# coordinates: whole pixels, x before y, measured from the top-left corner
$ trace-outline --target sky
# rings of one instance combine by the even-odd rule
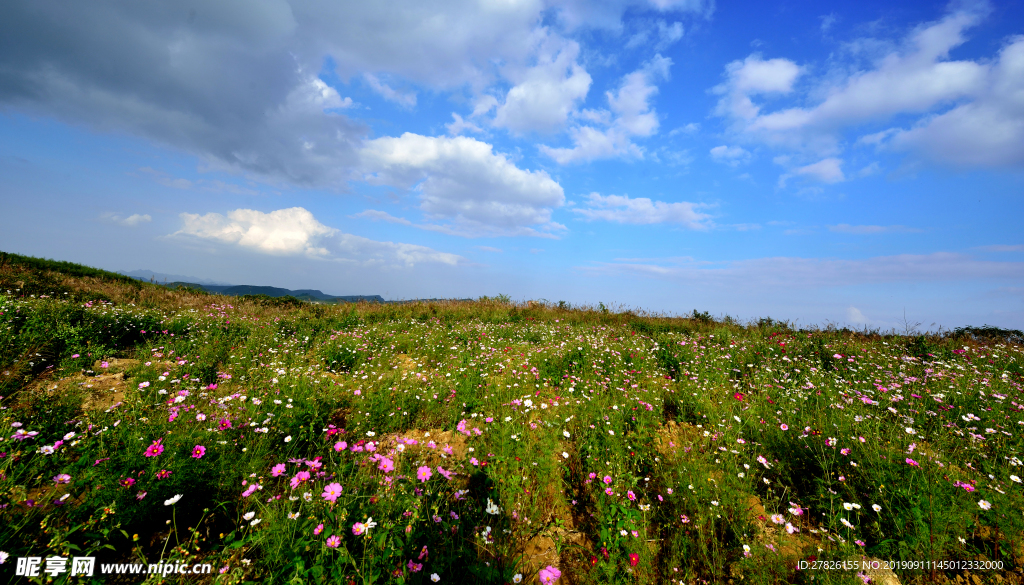
[[[745,321],[769,317],[802,326],[935,330],[975,324],[1024,329],[1024,0],[984,3],[655,0],[398,0],[386,3],[313,0],[101,1],[13,0],[0,8],[0,250],[125,271],[142,269],[220,282],[321,290],[334,295],[381,295],[388,299],[509,297],[679,315],[695,310]]]

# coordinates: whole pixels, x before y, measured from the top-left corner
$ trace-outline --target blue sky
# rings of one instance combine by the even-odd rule
[[[120,270],[144,269],[231,283],[319,289],[332,294],[380,294],[390,299],[495,295],[631,308],[674,315],[700,309],[745,320],[767,316],[809,324],[902,329],[904,319],[930,329],[971,324],[1024,328],[1024,3],[777,2],[513,0],[352,3],[274,0],[72,4],[44,1],[5,3],[0,19],[0,249]]]

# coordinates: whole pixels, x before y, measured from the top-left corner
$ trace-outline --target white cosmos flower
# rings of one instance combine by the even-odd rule
[[[247,521],[251,520],[255,515],[255,511],[251,511],[243,515],[243,520]]]
[[[486,507],[485,511],[489,514],[496,515],[500,513],[500,508],[489,498],[488,498]]]
[[[564,459],[568,459],[569,458],[569,454],[566,452],[562,452],[562,455]]]
[[[847,519],[843,518],[841,518],[841,523],[845,526],[849,528],[853,528],[853,526]]]
[[[257,518],[258,519],[255,519],[250,522],[250,526],[255,526],[261,522],[261,519]]]
[[[436,573],[432,573],[430,576],[431,581],[436,583],[436,582],[440,581],[440,576]]]
[[[567,431],[563,431],[563,433],[562,433],[565,438],[568,438],[572,435]]]
[[[979,507],[983,509],[983,510],[987,510],[991,509],[992,505],[991,503],[983,499],[978,502]]]
[[[167,500],[165,500],[164,505],[166,506],[170,506],[176,504],[183,496],[182,494],[178,494]]]
[[[1021,478],[1016,475],[1010,475],[1010,480],[1016,483],[1022,483],[1022,482]]]
[[[872,504],[872,509],[877,513],[881,511],[881,506],[877,504]]]
[[[285,437],[284,442],[289,443],[287,442],[291,442],[292,438],[290,435]]]
[[[906,433],[911,434],[911,435],[916,434],[916,430],[911,427],[906,427],[905,429]]]
[[[848,511],[852,510],[853,508],[853,504],[845,502],[843,504],[844,509]]]
[[[512,582],[517,584],[521,582],[522,580],[522,575],[518,573],[513,576]]]

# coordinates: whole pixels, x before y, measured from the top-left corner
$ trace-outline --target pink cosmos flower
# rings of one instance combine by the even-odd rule
[[[334,445],[334,450],[337,452],[341,452],[347,449],[348,446],[346,441],[340,441]]]
[[[605,492],[607,496],[611,496],[614,494],[614,490],[611,488],[609,487],[605,489]]]
[[[786,431],[789,429],[788,425],[784,423],[780,425],[781,430]]]
[[[612,482],[612,478],[609,476],[604,476],[603,478],[603,482],[606,484],[611,484]]]
[[[164,451],[164,447],[161,443],[161,439],[154,442],[146,449],[145,454],[146,457],[154,457],[160,455]]]
[[[635,501],[636,499],[635,493],[630,490],[628,491],[627,492],[627,496],[630,501]]]
[[[53,477],[53,481],[57,484],[68,484],[71,479],[71,475],[64,473],[58,475]]]
[[[325,526],[321,523],[314,529],[313,533],[314,535],[318,535],[323,531],[324,527]]]
[[[226,418],[224,418],[220,420],[219,425],[218,425],[220,430],[226,430],[232,428],[232,424],[230,420]]]
[[[392,460],[386,457],[382,457],[378,464],[378,468],[385,473],[391,473],[396,468]]]
[[[452,472],[448,471],[444,469],[440,466],[439,466],[435,469],[437,469],[438,473],[445,477],[447,480],[451,480],[453,476]]]
[[[286,466],[283,462],[272,467],[271,473],[273,477],[277,477],[284,474],[286,470]]]
[[[636,553],[630,553],[629,556],[629,563],[631,567],[636,567],[639,561],[639,555]]]
[[[200,445],[196,445],[192,452],[192,457],[199,459],[204,456],[206,452],[206,448]]]
[[[341,494],[343,490],[342,486],[339,483],[335,482],[325,486],[322,496],[327,501],[335,502]]]
[[[407,564],[407,568],[408,568],[410,572],[415,573],[420,571],[424,566],[420,563],[416,563],[410,559]]]
[[[915,467],[919,467],[919,463],[914,460],[910,458],[906,458],[906,460],[905,460],[907,464]]]
[[[326,546],[330,548],[337,548],[340,544],[341,540],[339,536],[333,535],[326,540]]]
[[[170,476],[172,472],[165,469],[162,469],[155,474],[155,475],[158,480],[167,479],[165,478],[171,477]]]
[[[127,478],[125,479],[124,479],[119,482],[121,486],[126,488],[130,488],[135,484],[136,480],[133,478]]]
[[[561,572],[556,568],[549,565],[539,571],[538,576],[539,581],[544,585],[551,585],[557,581],[561,576]]]
[[[427,466],[420,466],[417,471],[417,477],[421,482],[425,482],[430,479],[432,475],[431,468]]]

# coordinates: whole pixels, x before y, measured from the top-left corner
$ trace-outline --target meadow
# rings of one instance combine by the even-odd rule
[[[394,305],[322,305],[262,297],[223,297],[141,283],[92,269],[9,257],[0,263],[0,573],[10,582],[357,583],[1024,583],[1024,505],[1022,460],[1024,357],[1020,333],[980,328],[941,335],[911,335],[830,328],[807,330],[769,319],[744,324],[696,312],[684,318],[500,298]],[[210,563],[211,575],[15,577],[16,557],[93,556],[106,563]]]

